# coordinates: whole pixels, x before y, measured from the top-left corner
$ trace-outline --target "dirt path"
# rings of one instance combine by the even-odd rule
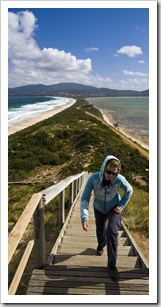
[[[126,136],[121,132],[116,129],[109,124],[103,119],[95,115],[88,112],[85,112],[89,115],[95,118],[101,122],[105,125],[109,127],[112,130],[118,135],[121,137],[124,142],[134,148],[138,149],[140,153],[144,156],[149,159],[149,152],[140,147],[138,144],[134,143],[131,139]]]

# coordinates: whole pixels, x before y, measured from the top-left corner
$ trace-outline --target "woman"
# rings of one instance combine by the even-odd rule
[[[91,195],[92,191],[94,191],[94,200],[93,204],[95,217],[96,227],[96,232],[98,244],[97,249],[97,255],[101,256],[103,253],[103,249],[107,244],[107,249],[108,261],[107,265],[109,274],[113,280],[117,280],[119,276],[116,266],[117,255],[118,241],[118,229],[121,224],[121,218],[124,208],[127,204],[132,196],[133,190],[131,186],[127,180],[120,174],[121,164],[118,158],[111,155],[106,157],[101,167],[100,171],[92,174],[89,178],[86,185],[81,197],[81,216],[82,226],[85,231],[88,231],[88,219],[88,208]],[[118,190],[121,188],[124,192],[122,196],[119,195]]]

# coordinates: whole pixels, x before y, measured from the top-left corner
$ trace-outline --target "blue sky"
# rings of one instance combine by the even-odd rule
[[[30,84],[37,84],[41,83],[46,85],[55,84],[63,82],[73,82],[100,87],[121,89],[144,90],[149,88],[149,8],[76,8],[31,8],[29,6],[26,8],[19,8],[9,9],[9,30],[8,34],[9,44],[9,70],[8,79],[9,87],[13,87]]]

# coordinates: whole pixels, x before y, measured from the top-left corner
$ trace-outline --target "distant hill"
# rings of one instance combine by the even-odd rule
[[[60,84],[56,84],[47,86],[42,84],[34,85],[29,85],[12,88],[8,88],[8,94],[9,96],[13,95],[28,96],[47,96],[45,95],[54,96],[58,96],[78,98],[80,97],[84,98],[89,97],[120,97],[125,96],[130,97],[128,96],[139,97],[137,96],[148,97],[149,95],[149,90],[142,91],[126,90],[121,90],[105,88],[99,88],[87,85],[85,85],[74,83],[58,83]]]

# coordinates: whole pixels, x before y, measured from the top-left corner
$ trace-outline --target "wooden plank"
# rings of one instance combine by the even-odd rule
[[[62,276],[75,276],[80,277],[78,276],[87,277],[85,276],[92,277],[107,277],[107,268],[101,267],[92,267],[64,266],[55,266],[57,267],[52,266],[47,268],[43,270],[34,269],[32,277],[33,280],[34,275],[36,279],[38,275],[43,276],[43,275],[50,276],[50,277],[58,275],[59,277]],[[140,278],[143,279],[148,279],[149,273],[148,275],[148,270],[140,268],[126,269],[128,268],[118,268],[119,273],[121,278],[126,279],[136,279]]]
[[[33,284],[37,284],[37,285],[42,283],[54,281],[58,287],[58,281],[60,286],[67,282],[69,286],[69,284],[71,281],[72,287],[77,286],[78,281],[80,285],[84,284],[88,285],[88,284],[92,285],[97,284],[102,284],[107,283],[112,286],[116,284],[116,282],[114,281],[111,280],[108,273],[105,273],[108,275],[103,277],[101,276],[90,276],[90,277],[86,275],[87,276],[75,276],[59,275],[34,275],[33,273],[31,280],[30,285]],[[139,287],[148,285],[148,280],[144,279],[136,278],[130,278],[126,279],[120,277],[119,281],[117,281],[118,284],[119,282],[120,288],[121,286],[126,287],[133,287],[134,285]]]
[[[60,198],[59,209],[59,230],[61,230],[63,223],[64,225],[65,219],[65,188],[60,194],[59,200]]]
[[[148,295],[149,291],[147,274],[147,270],[141,269],[134,269],[130,270],[119,268],[120,277],[119,281],[112,281],[109,277],[107,270],[101,268],[95,267],[92,271],[90,266],[88,271],[83,268],[78,267],[74,268],[62,268],[62,266],[59,266],[57,271],[55,268],[43,270],[34,270],[30,283],[27,294],[37,294],[41,295],[50,294],[59,294],[87,294],[96,293],[99,295],[103,293],[105,295],[109,295],[113,292],[113,295],[119,294],[120,295],[137,295]]]
[[[74,199],[74,186],[73,181],[70,185],[70,191],[69,204],[69,209],[73,203]]]
[[[65,289],[73,288],[77,288],[78,290],[83,289],[95,289],[99,292],[104,289],[113,290],[117,289],[127,291],[129,290],[133,291],[134,290],[140,292],[144,291],[148,292],[150,290],[149,289],[148,285],[143,285],[129,284],[127,281],[126,283],[122,285],[121,283],[110,283],[110,279],[106,278],[106,282],[104,282],[98,279],[96,280],[92,283],[84,281],[82,282],[76,281],[78,282],[73,281],[63,280],[60,281],[56,280],[44,280],[46,281],[40,280],[32,280],[30,284],[30,287],[34,287],[36,286],[45,288],[50,286],[51,287],[56,289],[61,288],[59,289],[67,288]]]
[[[28,243],[22,258],[17,269],[13,279],[10,286],[8,293],[9,295],[13,295],[15,294],[17,289],[22,276],[24,271],[30,255],[34,245],[34,238],[35,234],[34,231],[31,237],[29,242]]]
[[[73,237],[66,235],[64,235],[62,239],[62,242],[60,243],[72,244],[70,243],[76,244],[81,243],[88,244],[90,242],[92,245],[97,244],[97,240],[96,236],[89,237],[89,239],[87,236],[87,241],[84,240],[84,237],[80,236],[82,237],[79,237],[79,241],[78,238],[75,236],[71,236]]]
[[[88,275],[88,271],[94,271],[98,272],[104,271],[106,267],[92,266],[91,268],[90,265],[86,265],[82,267],[81,267],[78,265],[65,265],[61,264],[56,266],[52,265],[54,266],[46,265],[46,266],[44,270],[63,270],[77,270],[79,271],[86,270]],[[149,269],[144,268],[140,267],[131,268],[121,267],[122,268],[117,268],[119,269],[123,272],[136,272],[140,274],[141,272],[148,275],[149,273]],[[43,270],[36,269],[37,273],[38,271],[42,272]],[[35,271],[36,270],[32,271],[35,272]],[[97,257],[100,258],[102,257]]]
[[[37,291],[42,291],[42,287],[45,291],[47,287],[49,287],[53,289],[52,291],[54,292],[59,290],[60,291],[65,290],[66,288],[66,292],[68,289],[74,288],[72,289],[77,289],[78,293],[79,294],[82,289],[87,290],[85,291],[90,291],[91,289],[97,291],[97,294],[100,294],[101,291],[106,290],[110,290],[114,292],[114,294],[117,294],[117,290],[120,289],[118,290],[126,292],[130,291],[133,292],[133,291],[141,292],[141,293],[146,292],[147,295],[149,291],[149,289],[148,285],[138,285],[138,287],[135,285],[128,286],[128,284],[121,286],[121,285],[117,283],[118,284],[113,285],[107,282],[105,283],[99,283],[99,281],[94,284],[95,283],[92,284],[84,282],[85,283],[77,283],[65,281],[61,282],[55,281],[46,281],[44,282],[40,280],[39,283],[35,283],[37,282],[33,280],[30,285],[31,288],[32,289],[27,291],[33,291],[34,287],[38,287],[40,289]]]
[[[86,238],[86,242],[84,239],[84,237],[79,237],[79,242],[77,237],[73,237],[71,238],[70,236],[66,236],[64,235],[62,239],[61,244],[65,243],[66,244],[71,244],[71,243],[75,245],[83,243],[83,246],[87,246],[95,248],[97,247],[97,240],[96,236],[94,237]],[[128,241],[129,243],[128,238],[124,237],[120,237],[118,243],[119,246],[126,246],[130,245],[128,243]]]
[[[88,244],[85,248],[84,244],[75,244],[75,245],[71,243],[70,245],[64,243],[59,246],[58,251],[57,253],[60,254],[82,254],[82,253],[86,255],[96,255],[96,248],[93,248],[93,246],[90,247]],[[129,256],[134,255],[133,250],[134,249],[130,246],[126,246],[122,247],[123,246],[118,246],[118,255],[122,255]],[[104,254],[102,255],[107,255],[107,250],[108,249],[104,248]]]
[[[43,196],[39,193],[35,193],[37,194],[33,194],[31,198],[23,212],[20,217],[18,221],[9,235],[8,240],[8,263],[9,263],[20,241],[31,219],[36,208],[42,197]]]
[[[87,232],[83,230],[81,225],[78,225],[77,228],[73,228],[73,229],[70,228],[66,229],[64,234],[65,236],[78,237],[78,236],[81,237],[88,237],[88,236],[92,237],[96,237],[96,233],[95,228],[91,228],[91,230],[89,227],[89,230]],[[124,236],[124,232],[122,231],[120,231],[118,235],[118,237],[122,237]]]
[[[134,284],[130,285],[129,286],[127,282],[123,287],[120,283],[116,283],[114,284],[108,283],[108,278],[106,283],[101,283],[99,280],[94,283],[81,282],[77,282],[77,283],[73,281],[74,282],[62,281],[53,280],[47,281],[39,280],[38,282],[34,280],[31,281],[30,287],[34,288],[35,287],[43,288],[52,287],[53,289],[53,291],[60,289],[60,290],[64,288],[65,289],[74,288],[79,290],[84,289],[88,290],[93,289],[99,293],[101,292],[99,291],[106,289],[115,291],[117,289],[127,291],[132,291],[143,292],[143,291],[148,293],[149,292],[149,288],[148,285],[136,285]]]
[[[105,257],[101,256],[101,257],[93,255],[92,256],[88,255],[56,255],[54,258],[54,265],[60,264],[61,263],[63,265],[78,265],[82,267],[83,266],[96,266],[107,267],[107,257]],[[120,267],[125,267],[129,268],[140,267],[140,264],[138,260],[138,257],[119,256],[117,260],[117,266]]]
[[[64,271],[60,265],[57,272],[56,268],[52,269],[47,269],[43,271],[34,270],[27,294],[29,295],[40,294],[46,295],[44,294],[79,294],[83,295],[99,294],[110,295],[111,293],[114,295],[148,295],[149,291],[148,286],[148,279],[146,279],[147,274],[147,270],[137,269],[129,270],[128,275],[125,269],[120,268],[119,272],[120,274],[120,280],[117,282],[110,279],[108,274],[106,270],[99,272],[97,267],[94,267],[92,272],[89,266],[90,274],[88,270],[84,270],[84,268],[76,268],[77,270],[69,268]],[[140,273],[144,270],[144,274]],[[102,275],[98,274],[101,273]]]
[[[45,264],[45,232],[44,215],[44,211],[43,200],[41,197],[41,200],[38,205],[34,213],[34,227],[35,233],[34,252],[34,268],[43,268]]]
[[[68,177],[60,182],[54,185],[53,185],[46,189],[41,191],[41,192],[44,197],[45,206],[47,204],[54,198],[70,185],[71,183],[77,179],[82,176],[86,176],[88,175],[84,172],[81,173],[77,175]]]
[[[29,287],[27,294],[30,295],[39,295],[37,294],[44,295],[90,295],[147,295],[149,294],[148,289],[147,289],[140,291],[139,291],[135,289],[119,289],[119,286],[115,286],[115,289],[108,289],[105,284],[104,289],[99,289],[98,287],[94,288],[68,288],[70,287],[64,288],[63,287],[59,288],[53,287],[49,285],[45,285],[44,287],[34,286],[36,287]]]

